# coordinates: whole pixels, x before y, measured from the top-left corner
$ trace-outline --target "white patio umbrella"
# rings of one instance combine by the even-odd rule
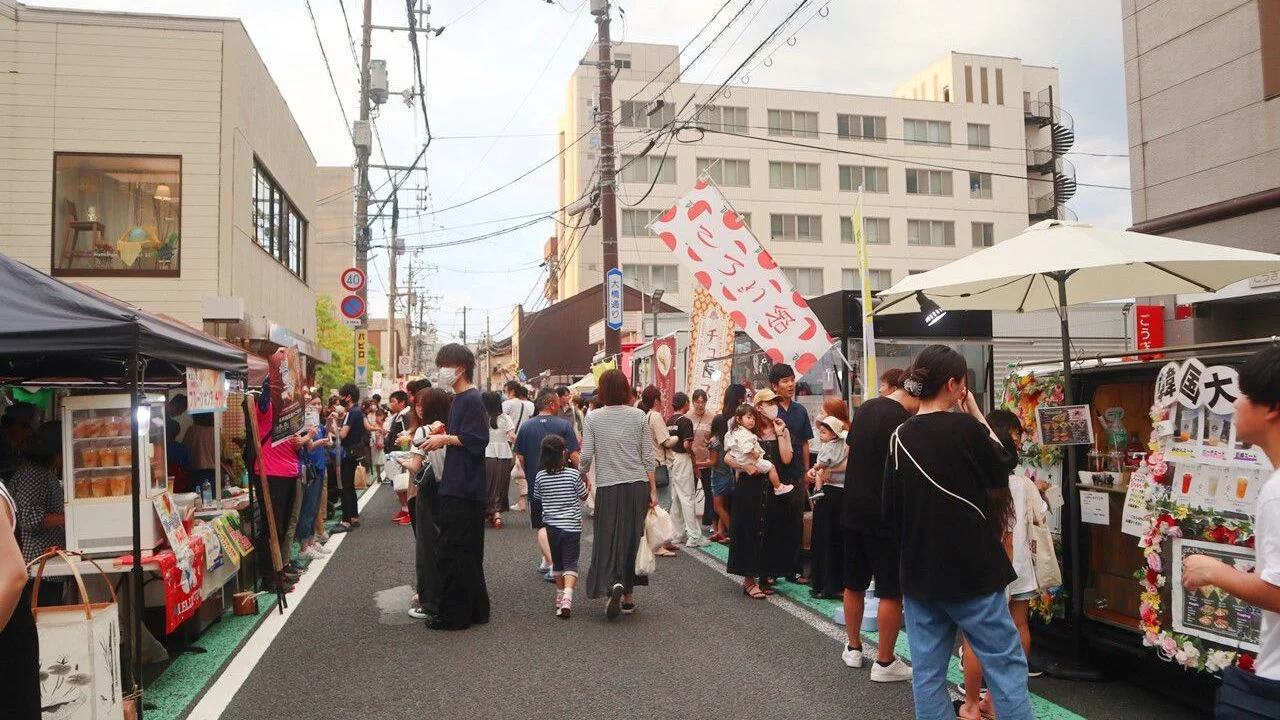
[[[1225,286],[1247,278],[1280,269],[1280,255],[1101,228],[1082,223],[1047,220],[1031,226],[1017,236],[928,272],[910,276],[879,295],[882,301],[873,314],[923,312],[931,325],[951,310],[1000,310],[1027,311],[1058,309],[1061,323],[1065,404],[1072,403],[1068,306],[1133,297],[1216,291]],[[1069,452],[1065,480],[1072,528],[1072,605],[1081,602],[1079,556],[1073,456]]]

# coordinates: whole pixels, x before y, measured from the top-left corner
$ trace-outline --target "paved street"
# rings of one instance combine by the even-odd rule
[[[486,568],[493,605],[492,623],[462,633],[430,632],[403,614],[412,572],[411,530],[389,524],[395,497],[383,488],[369,500],[363,528],[347,537],[222,715],[226,718],[548,718],[599,718],[615,712],[636,718],[902,718],[911,716],[911,696],[908,684],[871,684],[867,670],[849,670],[839,662],[835,627],[815,613],[788,600],[748,601],[713,557],[682,555],[661,563],[652,588],[637,592],[638,613],[614,622],[605,621],[602,602],[577,598],[573,618],[566,622],[552,616],[553,590],[532,571],[536,559],[526,515],[511,513],[507,529],[487,533]],[[1154,695],[1121,683],[1084,685],[1033,679],[1040,717],[1137,718],[1196,717]]]

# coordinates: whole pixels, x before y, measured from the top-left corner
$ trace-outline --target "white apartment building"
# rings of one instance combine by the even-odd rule
[[[692,279],[645,227],[707,172],[805,296],[858,287],[852,221],[859,184],[864,187],[863,209],[870,249],[871,286],[882,290],[911,273],[929,270],[1021,231],[1032,221],[1069,214],[1062,204],[1075,190],[1071,168],[1061,157],[1074,139],[1068,116],[1059,108],[1057,69],[1024,65],[1018,59],[949,53],[897,89],[891,98],[732,85],[731,93],[704,107],[715,87],[673,81],[680,71],[677,46],[625,42],[615,47],[614,117],[617,121],[619,255],[627,283],[647,292],[664,289],[663,301],[687,309],[692,297]],[[595,186],[599,136],[593,125],[598,86],[593,54],[570,76],[560,123],[559,205],[567,206]],[[601,227],[572,231],[579,221],[562,213],[560,236],[549,243],[546,254],[554,271],[546,290],[551,300],[567,298],[602,281]],[[645,157],[639,157],[654,129],[667,125],[688,102],[682,117],[733,135],[685,130],[670,144],[666,135]],[[649,116],[645,108],[658,99],[664,105]],[[811,149],[777,144],[771,139],[818,147]]]
[[[0,252],[60,278],[85,284],[143,308],[267,352],[272,346],[297,344],[316,361],[328,361],[328,352],[316,345],[315,293],[311,286],[309,225],[315,214],[316,160],[243,25],[238,20],[37,8],[7,0],[0,0],[0,188]]]

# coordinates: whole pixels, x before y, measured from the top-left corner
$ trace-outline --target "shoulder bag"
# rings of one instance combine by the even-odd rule
[[[1040,591],[1044,592],[1061,585],[1063,580],[1052,537],[1047,521],[1047,516],[1041,512],[1037,501],[1040,492],[1030,480],[1023,479],[1027,485],[1023,492],[1023,500],[1028,524],[1027,537],[1030,548],[1037,585]]]

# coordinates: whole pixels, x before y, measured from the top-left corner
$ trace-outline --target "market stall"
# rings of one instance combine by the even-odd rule
[[[110,558],[127,551],[130,607],[129,654],[135,683],[141,688],[142,656],[139,647],[142,630],[143,567],[150,562],[164,575],[169,572],[156,549],[166,541],[174,557],[187,559],[183,572],[201,573],[207,568],[206,531],[193,533],[182,523],[167,489],[164,390],[186,386],[188,370],[200,369],[243,379],[247,368],[245,353],[178,322],[150,314],[89,289],[61,282],[0,254],[0,384],[59,388],[58,418],[63,422],[64,485],[69,549]],[[201,585],[179,578],[178,585],[188,591]]]

